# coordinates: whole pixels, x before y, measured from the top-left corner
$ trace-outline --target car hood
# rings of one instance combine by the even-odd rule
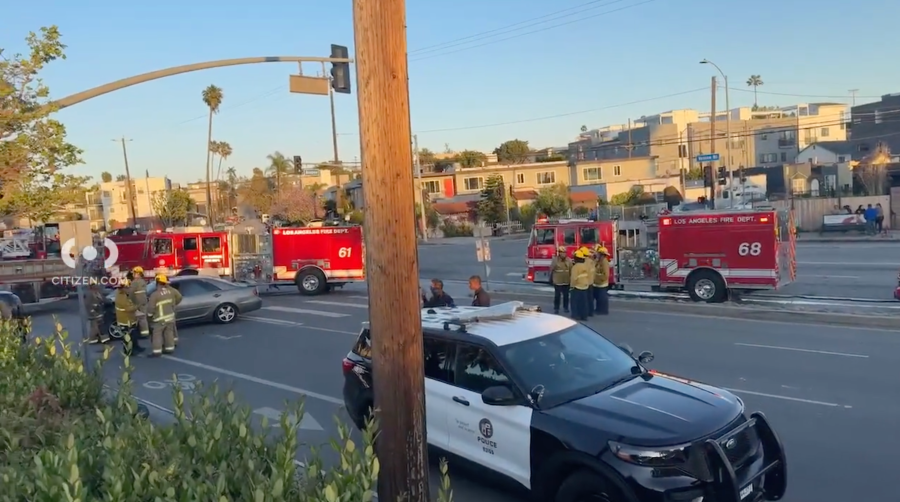
[[[666,446],[689,442],[708,436],[730,424],[743,412],[743,403],[735,396],[729,392],[697,382],[654,372],[640,376],[606,391],[567,403],[547,411],[551,415],[586,427],[602,429],[610,439],[614,439],[637,446]]]

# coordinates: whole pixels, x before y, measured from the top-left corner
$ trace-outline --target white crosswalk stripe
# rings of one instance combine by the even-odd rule
[[[325,305],[343,307],[356,308],[367,309],[368,305],[343,302],[339,302],[319,300],[310,300],[304,303],[308,303],[320,305]]]
[[[315,315],[324,317],[337,318],[350,317],[350,314],[346,314],[327,311],[320,310],[304,309],[291,307],[277,306],[264,306],[263,310],[289,313],[302,314]]]

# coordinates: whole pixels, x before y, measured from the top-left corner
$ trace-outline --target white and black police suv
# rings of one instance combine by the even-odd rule
[[[635,357],[627,346],[617,346],[584,324],[524,306],[520,301],[491,306],[423,309],[427,442],[454,462],[462,461],[506,478],[527,489],[541,502],[752,502],[781,499],[786,491],[787,477],[784,450],[778,437],[761,412],[746,416],[743,402],[731,393],[707,385],[651,371],[645,367],[654,357],[647,351]],[[363,426],[373,404],[370,330],[365,323],[354,347],[343,362],[345,405],[357,427]]]

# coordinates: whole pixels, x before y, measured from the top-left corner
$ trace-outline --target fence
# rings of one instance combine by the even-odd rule
[[[795,224],[800,231],[809,232],[816,232],[821,230],[822,226],[823,216],[834,213],[836,206],[840,207],[849,206],[853,211],[860,205],[865,208],[868,204],[875,205],[880,203],[884,209],[886,218],[884,224],[886,228],[890,228],[892,219],[890,217],[891,196],[857,196],[855,197],[816,198],[798,198],[772,202],[772,206],[779,209],[792,209]]]

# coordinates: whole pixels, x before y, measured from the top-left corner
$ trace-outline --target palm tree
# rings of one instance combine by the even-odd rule
[[[219,180],[221,176],[221,170],[222,164],[224,160],[230,157],[233,152],[232,148],[229,143],[224,141],[222,142],[217,142],[217,151],[215,152],[218,156],[218,165],[217,169],[216,180]]]
[[[580,129],[581,132],[583,133],[587,132],[588,129],[586,125],[582,125]]]
[[[268,155],[267,158],[269,160],[270,164],[267,170],[268,175],[275,178],[275,186],[276,190],[280,190],[281,181],[281,177],[289,173],[292,168],[292,161],[288,159],[280,152],[277,151],[272,154]]]
[[[753,87],[754,97],[754,109],[758,109],[758,97],[757,93],[758,87],[764,85],[764,83],[760,75],[751,75],[746,82],[746,86]]]
[[[213,152],[212,150],[213,144],[212,135],[213,115],[219,112],[224,97],[222,89],[214,85],[210,85],[202,91],[201,95],[203,101],[209,109],[208,128],[206,171],[206,188],[207,212],[211,213],[212,203],[211,190],[210,186],[211,182],[211,161]],[[211,214],[208,214],[208,218],[211,224],[214,222]]]

